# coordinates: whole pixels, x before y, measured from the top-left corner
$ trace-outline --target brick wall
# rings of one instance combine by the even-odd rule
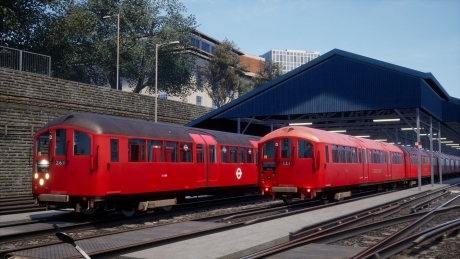
[[[106,114],[154,121],[154,107],[155,101],[153,97],[118,91],[109,88],[89,85],[12,70],[0,68],[0,197],[27,195],[31,193],[31,167],[29,163],[33,141],[33,135],[42,125],[60,115],[78,112]],[[158,121],[182,125],[187,123],[211,111],[212,109],[176,101],[162,99],[158,99]]]

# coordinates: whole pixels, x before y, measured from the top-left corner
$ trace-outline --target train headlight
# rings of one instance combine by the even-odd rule
[[[49,165],[49,161],[45,160],[42,160],[38,163],[41,165]]]
[[[49,175],[50,174],[46,173],[45,178],[48,179],[49,179]]]
[[[38,179],[38,173],[35,173],[34,178],[37,179]]]
[[[42,179],[41,178],[39,182],[41,186],[44,184],[44,180]]]

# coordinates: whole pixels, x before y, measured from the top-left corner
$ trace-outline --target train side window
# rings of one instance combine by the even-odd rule
[[[356,148],[352,148],[352,163],[357,163],[357,159]]]
[[[259,151],[260,150],[256,149],[256,164],[260,163],[259,162]]]
[[[111,158],[111,162],[119,162],[119,152],[118,143],[118,139],[110,139],[110,144]]]
[[[341,163],[345,163],[345,148],[343,146],[339,146],[339,160],[340,158],[339,162]]]
[[[128,162],[145,162],[145,140],[141,139],[128,139]]]
[[[177,142],[165,142],[165,162],[177,162]]]
[[[74,155],[89,155],[91,154],[90,149],[91,144],[89,135],[83,132],[78,131],[74,131]]]
[[[339,155],[338,146],[336,145],[332,145],[332,157],[333,163],[339,163]]]
[[[55,134],[55,155],[65,155],[66,137],[66,130],[64,129],[56,129]]]
[[[263,156],[264,159],[270,158],[274,158],[275,156],[275,141],[273,140],[270,141],[265,143],[262,148]]]
[[[209,163],[216,163],[217,159],[216,158],[216,149],[215,145],[210,145],[209,148]]]
[[[49,142],[49,136],[50,136],[49,132],[45,132],[38,137],[36,143],[36,155],[39,156],[45,156],[49,154],[50,143]]]
[[[226,163],[230,162],[228,160],[228,154],[229,150],[228,147],[224,146],[222,146],[221,149],[221,161],[222,163]]]
[[[148,140],[147,151],[148,149],[148,162],[161,162],[163,161],[162,156],[162,142],[157,140]]]
[[[282,138],[281,144],[282,142],[281,154],[281,158],[291,158],[291,139],[289,138]]]
[[[358,163],[362,163],[362,152],[361,148],[358,148]]]
[[[328,145],[325,145],[325,151],[326,163],[329,163],[329,153],[328,148],[329,150]]]
[[[181,141],[180,146],[180,162],[192,163],[192,144],[190,143],[182,143]]]
[[[345,147],[345,156],[346,154],[345,161],[347,163],[352,163],[351,152],[351,148],[349,147]]]
[[[248,155],[247,156],[247,163],[249,163],[253,164],[254,162],[254,157],[253,150],[252,148],[248,148],[247,151]]]
[[[246,148],[244,148],[240,147],[239,149],[238,147],[239,157],[239,163],[247,163],[247,153]]]
[[[238,163],[237,148],[235,147],[230,147],[230,163]]]
[[[367,164],[367,154],[366,149],[364,149],[362,150],[363,158],[363,163],[366,164]]]
[[[369,156],[369,164],[373,164],[373,150],[369,149],[368,151],[370,152],[368,152]]]
[[[199,163],[204,163],[204,158],[203,153],[204,155],[203,149],[203,145],[201,144],[197,144],[196,147],[196,162]]]

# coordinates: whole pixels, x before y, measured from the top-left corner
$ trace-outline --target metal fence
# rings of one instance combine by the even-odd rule
[[[20,50],[6,47],[0,45],[0,67],[33,73],[51,76],[51,57],[49,56],[39,54]]]

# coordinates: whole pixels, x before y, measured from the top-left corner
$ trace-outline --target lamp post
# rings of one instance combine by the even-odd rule
[[[174,41],[164,44],[156,44],[155,55],[156,53],[155,60],[155,122],[157,122],[157,110],[158,92],[157,82],[158,78],[158,48],[163,45],[176,44],[180,43],[178,42],[180,41]]]
[[[119,88],[119,40],[120,22],[120,13],[116,14],[117,18],[117,53],[116,70],[116,89],[118,90],[122,90],[120,89]],[[112,16],[105,16],[102,18],[107,19],[105,18],[109,18]]]

